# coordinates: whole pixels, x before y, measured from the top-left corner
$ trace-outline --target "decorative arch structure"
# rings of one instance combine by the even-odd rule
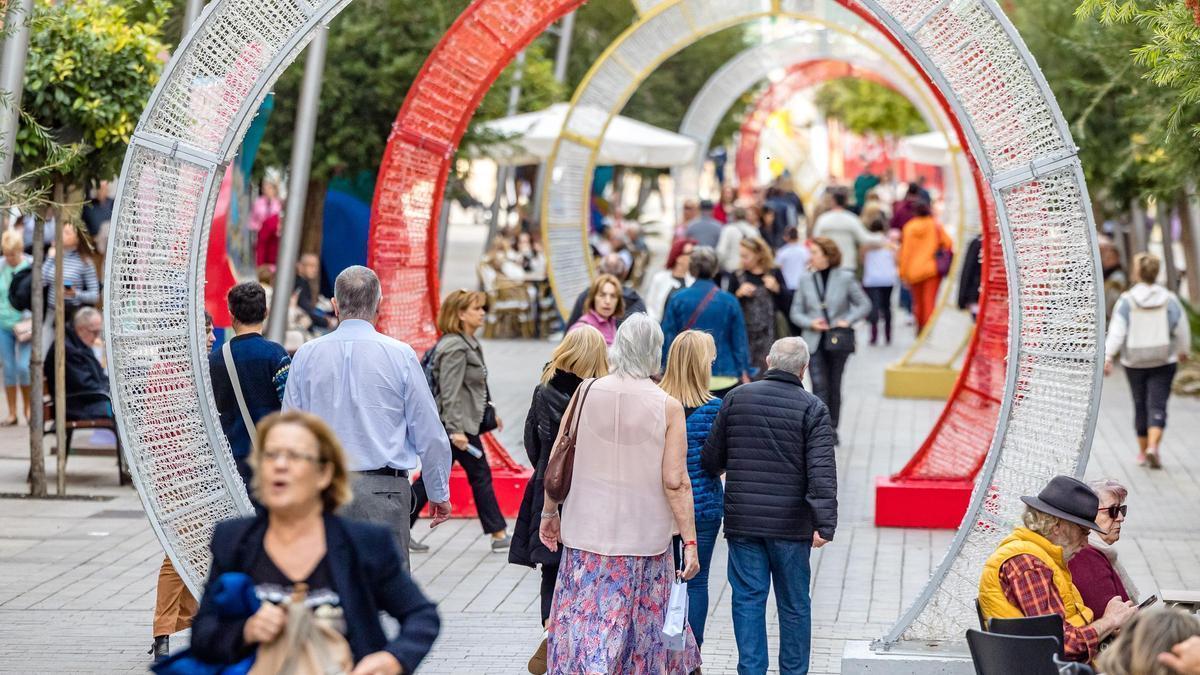
[[[981,462],[970,509],[947,555],[922,594],[881,643],[885,648],[902,639],[935,640],[957,639],[975,618],[971,604],[981,563],[1015,521],[1021,506],[1017,496],[1037,490],[1051,474],[1080,472],[1087,459],[1099,390],[1100,298],[1096,249],[1086,190],[1069,131],[1037,66],[1004,16],[991,0],[862,0],[842,6],[894,42],[942,95],[967,141],[978,176],[995,203],[998,227],[987,235],[999,240],[1002,266],[1007,272],[1007,365],[998,359],[959,380],[1003,375],[1003,393],[994,407],[981,401],[981,410],[996,409],[995,422],[981,430],[958,428],[944,434],[991,435],[987,455],[967,456],[965,462]],[[737,23],[773,16],[808,19],[815,15],[816,0],[661,0],[612,44],[577,88],[556,149],[546,167],[550,178],[543,208],[548,257],[554,270],[567,258],[572,270],[581,268],[587,196],[598,147],[608,123],[657,65],[692,42]],[[964,461],[954,453],[936,453],[936,443],[912,461],[933,472],[939,460],[953,466]],[[559,302],[580,292],[587,279],[555,275]],[[607,117],[593,113],[594,107],[610,111]],[[994,319],[997,302],[983,320]]]
[[[187,585],[196,593],[208,569],[207,547],[215,521],[251,511],[215,413],[206,364],[202,307],[205,252],[219,181],[261,102],[279,75],[350,0],[212,0],[170,61],[131,138],[118,191],[108,252],[105,297],[114,407],[130,469],[153,527]],[[1035,64],[992,0],[859,0],[847,9],[883,31],[947,94],[997,206],[1009,292],[1010,345],[1001,412],[970,512],[931,585],[886,639],[958,636],[969,621],[977,562],[1017,515],[1015,495],[1035,489],[1051,474],[1077,471],[1086,460],[1099,393],[1099,269],[1083,178],[1068,131]],[[545,209],[558,298],[573,297],[590,269],[578,246],[585,222],[582,198],[591,176],[596,140],[639,82],[668,55],[722,27],[769,16],[807,18],[814,0],[640,0],[644,15],[594,67],[572,103],[597,105],[612,114],[593,116],[574,106],[549,172],[551,183]],[[442,41],[424,69],[400,134],[434,164],[446,161],[474,92],[495,78],[506,59],[554,19],[581,4],[581,0],[477,0]],[[389,208],[403,210],[394,242],[375,232],[372,245],[392,248],[393,263],[424,268],[410,278],[426,280],[425,301],[436,297],[420,211],[442,187],[423,167],[410,166],[408,189],[389,195]]]

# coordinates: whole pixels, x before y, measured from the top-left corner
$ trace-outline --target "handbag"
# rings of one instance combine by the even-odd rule
[[[819,348],[829,352],[846,353],[853,353],[855,349],[855,331],[850,327],[835,327],[828,313],[827,306],[825,300],[826,295],[824,286],[818,282],[818,274],[813,274],[812,278],[818,294],[822,313],[829,327],[822,335]]]
[[[935,259],[936,269],[938,276],[944,278],[949,274],[951,268],[953,257],[953,251],[947,248],[939,247],[935,254]]]
[[[688,603],[687,583],[677,574],[673,580],[662,631],[664,644],[667,649],[674,651],[682,651],[686,648]],[[679,558],[679,570],[682,571],[683,565],[683,555],[681,550]]]
[[[555,445],[548,463],[544,480],[546,495],[556,502],[562,503],[569,494],[572,482],[577,435],[581,416],[580,411],[591,387],[597,380],[591,379],[584,386],[581,393],[573,400],[567,414],[564,430]]]
[[[497,414],[490,392],[490,387],[487,382],[488,380],[488,370],[485,363],[483,367],[483,377],[485,384],[485,402],[477,436],[496,430],[498,427]],[[482,355],[481,351],[477,352],[482,362]]]
[[[19,321],[14,325],[12,331],[17,342],[22,343],[28,343],[32,338],[32,319],[28,318]]]
[[[254,664],[248,675],[273,675],[285,673],[293,675],[337,675],[351,673],[354,665],[352,653],[346,638],[331,625],[329,620],[318,617],[304,602],[307,592],[307,585],[298,582],[286,607],[287,621],[285,630],[274,640],[258,647]]]

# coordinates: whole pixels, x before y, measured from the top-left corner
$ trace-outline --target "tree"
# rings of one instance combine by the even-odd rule
[[[21,108],[59,143],[79,143],[86,151],[71,176],[60,174],[60,179],[70,185],[80,186],[83,179],[111,178],[117,174],[137,121],[159,77],[168,53],[159,38],[167,4],[129,0],[76,0],[69,2],[35,1],[33,19],[39,28],[32,32]],[[34,125],[23,124],[16,143],[16,162],[25,169],[55,164]]]
[[[331,24],[305,215],[305,250],[317,248],[326,185],[335,176],[373,184],[396,115],[426,58],[467,4],[467,0],[374,0],[350,4]],[[302,58],[286,71],[276,84],[275,108],[261,150],[259,166],[288,166],[303,70]],[[543,108],[561,97],[561,89],[553,79],[553,68],[540,45],[528,49],[522,80],[521,110]],[[508,91],[516,66],[509,66],[481,103],[475,117],[477,121],[505,115]],[[469,129],[461,145],[465,147],[476,138]]]
[[[853,77],[845,77],[832,80],[821,85],[816,94],[815,103],[824,116],[837,120],[851,132],[860,136],[901,137],[925,132],[929,127],[911,102],[894,90],[874,81]]]

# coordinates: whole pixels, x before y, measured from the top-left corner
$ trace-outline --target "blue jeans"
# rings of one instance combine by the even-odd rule
[[[807,541],[790,541],[777,539],[728,537],[728,576],[731,588],[732,615],[739,656],[738,675],[757,675],[766,673],[769,665],[766,626],[766,602],[773,582],[776,597],[780,628],[779,673],[783,675],[799,675],[808,673],[811,646],[810,561],[811,542]]]
[[[721,526],[721,519],[713,520],[697,520],[695,524],[697,535],[697,550],[700,569],[696,576],[688,581],[688,622],[692,629],[698,647],[702,645],[709,604],[708,583],[711,563],[716,540]]]
[[[4,376],[5,387],[30,386],[30,370],[31,342],[19,343],[11,329],[0,329],[0,357],[2,357]],[[16,415],[11,410],[10,414]]]

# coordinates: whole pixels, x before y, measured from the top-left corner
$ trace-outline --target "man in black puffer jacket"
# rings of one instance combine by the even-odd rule
[[[735,634],[739,653],[738,673],[766,673],[768,666],[765,614],[767,597],[773,583],[779,607],[780,633],[779,670],[784,675],[808,672],[811,633],[809,552],[832,540],[837,522],[837,485],[833,431],[827,406],[803,388],[802,378],[810,357],[804,340],[792,337],[776,341],[767,359],[768,371],[763,380],[738,387],[726,396],[702,452],[702,468],[714,475],[725,474],[725,532],[729,549],[728,569]]]

